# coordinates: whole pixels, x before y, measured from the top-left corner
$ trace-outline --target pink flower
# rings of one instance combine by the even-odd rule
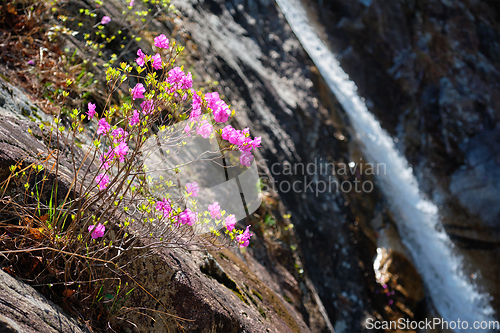
[[[106,189],[109,182],[109,176],[106,174],[101,174],[97,176],[96,177],[96,181],[98,185],[99,190],[103,190]]]
[[[228,141],[232,134],[235,130],[231,125],[228,125],[222,129],[222,135],[221,135],[223,139]]]
[[[190,114],[190,120],[193,121],[198,121],[201,114],[202,99],[201,98],[193,89],[192,104],[192,110]]]
[[[145,114],[150,114],[154,109],[154,104],[153,100],[144,100],[140,105],[142,109],[144,115]]]
[[[230,116],[231,112],[229,108],[225,102],[221,100],[218,100],[212,109],[213,111],[214,118],[217,122],[222,123],[226,122]]]
[[[250,130],[249,131],[249,127],[245,128],[241,131],[246,135],[248,135]]]
[[[91,120],[94,116],[96,112],[95,109],[96,109],[96,105],[92,103],[89,102],[88,105],[88,112],[86,114],[88,115],[88,119]]]
[[[184,89],[188,89],[192,87],[193,82],[191,73],[186,74],[182,71],[180,67],[175,67],[168,72],[168,76],[166,80],[171,86],[170,92],[172,93],[173,92],[177,90]],[[187,98],[187,95],[184,95],[182,99]]]
[[[236,219],[234,214],[230,214],[232,215],[227,216],[225,220],[225,224],[226,228],[228,231],[232,231],[233,230],[236,223]]]
[[[236,239],[240,245],[240,247],[246,247],[249,245],[249,241],[252,235],[249,231],[250,226],[247,226],[246,230],[240,235],[238,235],[237,234]]]
[[[207,106],[211,109],[213,114],[216,121],[222,123],[227,121],[231,113],[228,106],[224,101],[220,99],[219,95],[216,91],[212,93],[205,94],[205,101],[207,102]]]
[[[193,93],[192,102],[192,106],[193,110],[197,109],[201,109],[202,101],[201,97],[193,90],[191,90]]]
[[[181,88],[184,89],[188,89],[192,87],[193,83],[192,75],[189,71],[186,76],[185,74],[184,76],[181,80]]]
[[[158,201],[157,200],[155,209],[160,212],[162,212],[163,216],[168,215],[171,211],[172,209],[171,202],[169,199],[165,199],[165,197],[162,201]]]
[[[249,152],[245,152],[244,150],[240,156],[240,164],[245,166],[250,167],[252,163],[253,157],[253,155]]]
[[[246,152],[250,152],[253,148],[255,150],[260,147],[261,139],[261,137],[257,137],[252,140],[251,138],[247,137],[244,143],[244,144],[239,147],[240,151]]]
[[[111,20],[112,19],[108,16],[104,16],[101,21],[101,24],[104,25],[108,24]]]
[[[251,142],[252,144],[252,139],[248,137],[247,137],[244,143],[239,148],[240,151],[245,152],[250,152],[252,148]]]
[[[173,85],[173,84],[181,82],[182,79],[185,75],[181,68],[180,67],[176,67],[169,70],[167,80],[168,83]]]
[[[129,4],[130,7],[133,7],[134,5],[134,0],[131,0]]]
[[[214,93],[209,93],[205,94],[205,100],[210,108],[212,108],[211,105],[220,99],[219,96],[220,95],[216,92],[212,92]]]
[[[238,130],[233,130],[229,135],[229,139],[228,141],[232,144],[237,145],[239,146],[244,144],[246,139],[245,135],[240,131]]]
[[[146,90],[143,85],[142,83],[137,83],[135,87],[131,90],[133,100],[137,99],[138,98],[144,98],[144,94]]]
[[[144,61],[145,55],[141,49],[138,49],[137,54],[138,58],[135,60],[138,65],[142,67],[143,66],[145,65],[145,59]]]
[[[91,237],[94,239],[96,239],[100,237],[103,237],[105,232],[105,226],[100,223],[96,224],[98,225],[92,225],[88,227],[88,232],[92,232]]]
[[[107,134],[109,131],[111,127],[107,122],[105,118],[101,118],[98,123],[98,127],[97,132],[98,135],[105,134]]]
[[[125,142],[128,135],[128,132],[127,132],[121,128],[116,128],[118,129],[113,130],[111,134],[111,136],[113,140],[114,143],[117,144],[121,142]]]
[[[213,130],[213,126],[206,120],[203,120],[203,121],[199,126],[197,130],[197,134],[202,136],[204,139],[209,138]]]
[[[162,68],[162,62],[161,57],[159,53],[156,53],[152,58],[152,65],[154,69],[158,70]]]
[[[179,216],[175,215],[176,216],[173,216],[170,218],[173,224],[178,227],[180,224],[179,220]]]
[[[161,48],[168,49],[169,45],[169,39],[163,34],[160,35],[154,38],[154,45],[159,48]]]
[[[139,114],[138,110],[134,110],[131,118],[129,124],[129,126],[133,126],[137,125],[140,121]]]
[[[114,156],[120,159],[118,160],[123,163],[125,161],[125,157],[128,152],[129,148],[127,144],[125,142],[121,142],[118,146],[113,149]]]
[[[192,111],[191,111],[189,119],[192,121],[198,121],[200,116],[201,116],[201,108],[199,109],[194,109],[194,107]]]
[[[214,202],[213,204],[208,206],[208,209],[212,218],[215,219],[221,219],[222,217],[220,210],[220,206],[219,206],[218,202]]]
[[[194,225],[197,220],[197,216],[195,212],[192,212],[188,207],[186,210],[179,214],[179,219],[182,224],[187,224],[191,226]]]
[[[35,64],[34,60],[29,60],[28,63],[28,65],[32,66],[36,65]]]
[[[188,194],[190,194],[190,192],[193,197],[197,197],[199,192],[199,187],[197,183],[195,182],[191,182],[193,183],[187,183],[185,186]]]

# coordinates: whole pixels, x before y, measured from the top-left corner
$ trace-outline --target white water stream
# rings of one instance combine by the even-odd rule
[[[461,270],[461,259],[454,253],[452,244],[440,224],[437,207],[420,193],[416,179],[405,158],[396,150],[393,140],[369,111],[363,101],[358,95],[356,86],[342,69],[334,56],[320,38],[308,20],[306,12],[299,0],[276,0],[289,24],[347,114],[369,162],[386,164],[387,172],[378,176],[382,190],[387,199],[396,218],[401,238],[410,252],[415,265],[423,278],[427,292],[440,316],[453,325],[452,321],[466,321],[469,329],[463,329],[465,324],[453,330],[457,332],[489,332],[488,330],[472,329],[474,322],[492,320],[493,310],[489,304],[489,295],[479,293],[474,285],[470,283]]]

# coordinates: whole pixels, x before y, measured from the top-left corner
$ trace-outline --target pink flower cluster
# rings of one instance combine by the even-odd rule
[[[230,231],[234,230],[235,225],[236,223],[236,219],[234,214],[231,214],[227,216],[225,220],[225,225],[227,230]]]
[[[202,100],[200,96],[198,95],[194,89],[191,89],[192,95],[193,93],[192,100],[192,110],[190,114],[189,120],[192,122],[195,122],[199,120],[201,115]],[[198,128],[197,135],[201,135],[205,138],[207,138],[211,135],[209,133],[207,136],[206,132],[207,134],[209,128],[206,125],[205,128],[201,129],[201,125],[199,125]],[[191,128],[189,124],[186,124],[185,129],[184,127],[184,132],[186,132],[188,136],[191,136],[190,132]],[[210,130],[210,133],[213,129],[213,126]]]
[[[169,45],[169,39],[163,34],[160,35],[154,38],[154,45],[159,48],[161,48],[168,49]]]
[[[198,184],[195,182],[191,182],[193,183],[188,183],[185,185],[187,193],[187,194],[191,194],[191,196],[196,197],[198,196],[199,190],[200,190]]]
[[[192,226],[197,222],[198,218],[196,213],[187,208],[187,209],[180,213],[179,215],[179,219],[178,219],[181,224],[187,224],[191,226]]]
[[[125,160],[125,157],[129,151],[129,147],[126,142],[126,139],[129,133],[121,128],[117,128],[111,132],[111,137],[115,146],[114,149],[110,147],[108,151],[99,157],[101,164],[101,169],[107,170],[110,168],[110,164],[116,157],[122,164]]]
[[[212,92],[214,93],[209,93],[205,94],[205,101],[207,102],[207,106],[211,109],[215,120],[220,123],[226,122],[231,114],[231,112],[227,104],[223,100],[219,98],[219,94],[216,92]]]
[[[125,157],[128,152],[129,148],[126,142],[120,142],[116,147],[112,149],[112,152],[115,158],[118,158],[121,163],[122,163],[125,161]]]
[[[201,116],[201,112],[202,100],[200,96],[193,90],[192,89],[193,94],[192,101],[192,110],[190,114],[190,120],[193,121],[198,121],[200,116]]]
[[[214,202],[213,204],[208,206],[208,209],[212,218],[215,219],[221,219],[222,217],[220,210],[220,206],[219,206],[218,202]]]
[[[121,128],[117,128],[111,132],[110,137],[112,140],[114,147],[110,147],[108,151],[100,156],[99,157],[101,164],[100,168],[106,170],[110,168],[112,163],[114,159],[118,159],[122,164],[125,160],[125,157],[129,151],[129,147],[126,141],[129,134],[128,132]],[[109,181],[109,176],[104,173],[96,176],[95,180],[100,191],[104,190],[107,188]],[[99,119],[97,134],[99,135],[108,134],[111,129],[111,125],[107,122],[105,118]]]
[[[151,61],[152,67],[156,70],[157,70],[161,69],[163,65],[162,62],[161,55],[157,52],[155,55],[151,57]],[[146,58],[145,60],[146,54],[141,50],[143,49],[138,49],[137,54],[136,62],[139,66],[143,67],[146,62]],[[167,48],[168,46],[168,38],[167,40]]]
[[[161,57],[159,53],[156,53],[151,59],[153,68],[157,70],[161,69],[162,67],[162,62]]]
[[[202,137],[206,139],[209,138],[213,130],[213,126],[206,120],[203,120],[199,125],[197,130],[197,134],[202,136]]]
[[[96,105],[92,103],[89,102],[88,105],[88,112],[86,114],[88,115],[88,119],[91,120],[94,116],[96,113],[95,108],[96,110]]]
[[[193,85],[193,81],[191,73],[185,74],[180,67],[175,67],[168,72],[168,76],[166,80],[171,86],[169,92],[172,93],[178,90],[186,89],[190,89]]]
[[[156,208],[155,206],[156,211],[161,212],[164,217],[167,216],[169,216],[172,209],[171,201],[169,199],[165,199],[165,198],[161,201],[157,201],[156,204]]]
[[[144,98],[144,94],[146,90],[142,83],[137,83],[134,88],[132,88],[131,92],[133,101],[134,100],[140,98]]]
[[[138,58],[135,60],[138,65],[142,67],[143,66],[145,65],[145,55],[141,49],[138,49],[137,54]]]
[[[107,122],[105,118],[101,118],[98,123],[97,135],[106,134],[108,133],[111,128],[111,127]]]
[[[144,100],[140,105],[142,109],[143,114],[149,114],[153,112],[154,110],[154,101],[152,100]]]
[[[109,182],[109,176],[105,174],[98,174],[100,175],[96,176],[96,182],[98,185],[99,190],[101,190],[101,191],[106,189]]]
[[[138,110],[134,110],[133,113],[132,117],[130,119],[129,126],[131,126],[131,127],[136,125],[139,124],[140,121],[139,114]]]
[[[253,139],[249,136],[249,129],[239,130],[234,129],[231,125],[228,125],[222,129],[222,138],[230,142],[231,144],[239,146],[239,150],[241,151],[240,160],[240,164],[245,166],[250,167],[253,160],[253,156],[251,153],[252,149],[255,150],[260,147],[261,141],[261,137],[257,137]]]
[[[246,247],[249,245],[249,241],[252,235],[249,231],[250,226],[247,226],[246,230],[241,234],[237,236],[236,235],[236,239],[240,245],[240,247]]]
[[[111,137],[113,141],[113,143],[117,144],[125,142],[128,135],[128,132],[121,128],[116,128],[118,129],[113,130],[111,134]]]

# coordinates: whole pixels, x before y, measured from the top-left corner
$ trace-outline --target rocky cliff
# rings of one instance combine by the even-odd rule
[[[492,294],[494,306],[499,309],[500,276],[498,250],[500,243],[498,207],[495,203],[500,190],[500,157],[498,149],[500,106],[498,92],[500,85],[500,4],[495,1],[363,1],[308,1],[312,14],[324,29],[324,33],[344,69],[356,83],[370,110],[375,113],[385,129],[398,141],[399,148],[411,163],[422,190],[438,205],[444,226],[465,259],[465,269],[481,288]]]

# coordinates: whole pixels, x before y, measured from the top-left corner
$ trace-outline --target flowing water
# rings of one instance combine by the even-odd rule
[[[309,21],[305,10],[299,0],[276,0],[289,24],[347,114],[366,157],[370,163],[385,163],[386,173],[378,175],[381,188],[396,218],[400,235],[424,281],[427,291],[440,317],[447,321],[466,321],[469,329],[455,329],[456,332],[489,332],[485,330],[472,330],[473,322],[491,320],[494,312],[489,303],[489,295],[477,291],[477,287],[468,280],[461,270],[461,259],[453,250],[453,245],[441,226],[437,207],[431,202],[425,199],[420,191],[415,177],[405,158],[396,149],[393,140],[369,111],[357,92],[357,88],[340,66],[334,55],[320,38]]]

